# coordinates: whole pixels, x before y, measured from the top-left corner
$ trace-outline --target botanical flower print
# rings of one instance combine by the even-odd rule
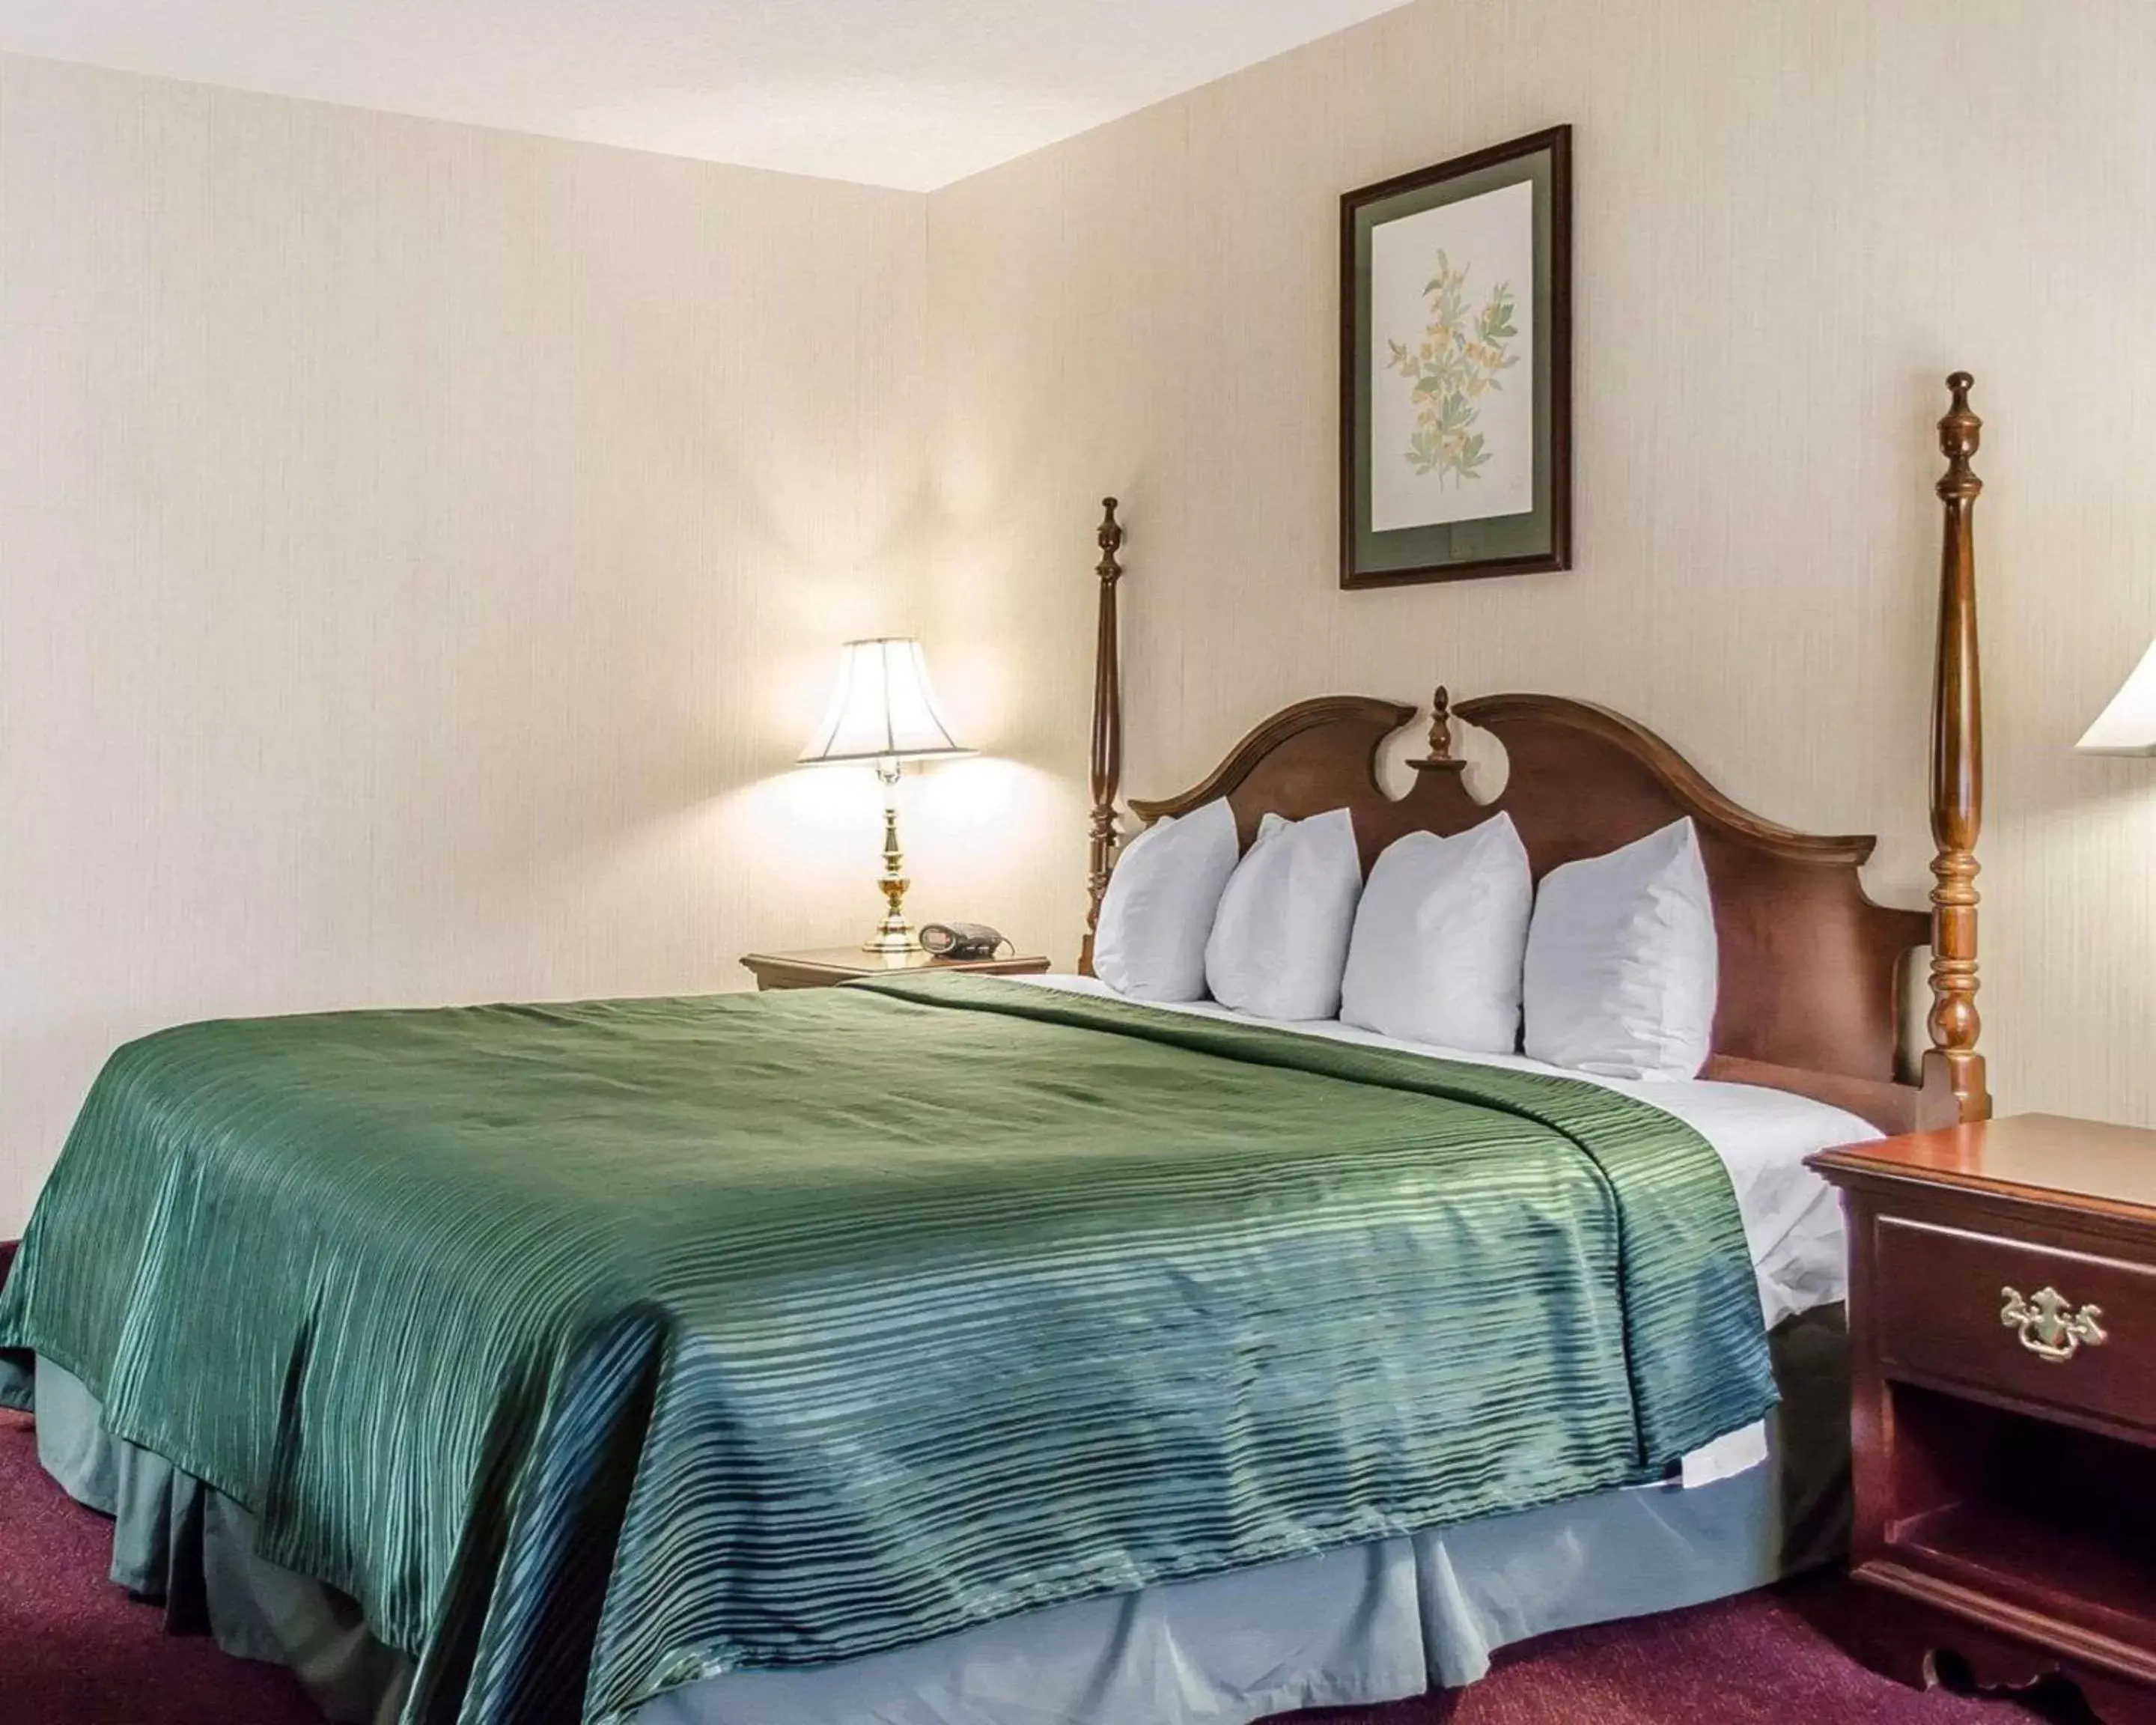
[[[1519,363],[1507,345],[1517,337],[1514,295],[1508,283],[1498,282],[1478,311],[1470,315],[1467,285],[1472,266],[1455,266],[1443,249],[1436,254],[1435,272],[1422,290],[1430,311],[1422,341],[1414,347],[1389,337],[1385,367],[1407,378],[1417,413],[1404,459],[1417,475],[1436,474],[1440,481],[1474,480],[1491,458],[1483,434],[1474,429],[1480,417],[1479,397],[1501,388],[1497,374]]]

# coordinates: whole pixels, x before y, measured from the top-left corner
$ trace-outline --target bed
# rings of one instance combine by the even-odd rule
[[[1974,1009],[1977,736],[1967,379],[1958,374],[1941,439],[1950,458],[1933,753],[1938,883],[1930,916],[1872,905],[1857,879],[1871,841],[1801,835],[1737,809],[1647,731],[1609,712],[1549,696],[1489,696],[1457,709],[1506,747],[1506,809],[1542,873],[1689,815],[1705,852],[1722,968],[1712,1060],[1699,1080],[1656,1090],[1315,1026],[1131,1004],[1087,979],[890,978],[819,993],[336,1014],[181,1027],[119,1050],[91,1092],[0,1299],[0,1397],[37,1409],[41,1455],[71,1492],[116,1516],[115,1577],[237,1651],[294,1663],[334,1717],[409,1720],[1167,1724],[1389,1698],[1473,1678],[1493,1647],[1567,1624],[1661,1609],[1759,1584],[1832,1551],[1838,1508],[1835,1214],[1799,1160],[1830,1142],[1987,1111]],[[1413,792],[1388,797],[1374,762],[1414,710],[1362,697],[1309,701],[1266,721],[1186,796],[1132,807],[1153,819],[1225,797],[1246,838],[1263,816],[1349,809],[1366,860],[1404,831],[1456,832],[1486,812],[1466,791],[1441,695]],[[1118,525],[1103,522],[1094,765],[1093,912],[1116,843]],[[1897,1056],[1902,960],[1931,942],[1931,1045],[1907,1077]]]

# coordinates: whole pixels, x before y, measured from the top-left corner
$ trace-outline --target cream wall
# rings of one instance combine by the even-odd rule
[[[869,776],[785,771],[816,719],[842,635],[910,627],[921,544],[925,212],[918,198],[0,58],[0,1238],[17,1233],[96,1064],[118,1040],[188,1017],[369,1004],[736,987],[735,955],[754,944],[815,941],[873,921],[876,796]]]
[[[1600,700],[1645,719],[1744,803],[1811,829],[1878,831],[1875,895],[1917,903],[1926,887],[1925,723],[1938,538],[1933,432],[1948,369],[1972,369],[1987,427],[1979,522],[1989,745],[1983,1004],[1999,1101],[2156,1122],[2156,762],[2077,759],[2070,747],[2156,630],[2156,8],[2143,0],[1430,0],[932,196],[930,227],[936,651],[966,672],[1015,753],[1054,773],[1019,803],[1031,822],[998,847],[948,859],[991,914],[1073,953],[1081,911],[1095,501],[1111,490],[1127,501],[1127,788],[1155,795],[1191,783],[1257,717],[1312,693],[1542,689]],[[1336,588],[1337,198],[1342,191],[1564,121],[1575,126],[1577,567],[1560,574],[1348,594]]]
[[[1984,1003],[2000,1101],[2156,1121],[2146,1040],[2156,999],[2156,763],[2079,760],[2069,745],[2156,629],[2156,11],[2138,1],[1516,1],[1501,8],[1431,0],[924,199],[0,58],[0,1237],[17,1231],[95,1065],[117,1040],[177,1019],[336,1005],[737,987],[737,952],[842,937],[869,916],[875,795],[858,775],[788,772],[843,635],[922,627],[954,728],[987,754],[910,781],[907,836],[920,912],[983,916],[1070,961],[1081,907],[1094,522],[1104,490],[1127,500],[1129,788],[1180,788],[1257,716],[1312,692],[1543,688],[1604,700],[1647,719],[1742,799],[1799,825],[1881,833],[1874,891],[1914,902],[1924,889],[1923,747],[1941,373],[1967,365],[1989,420],[1979,519],[1991,742]],[[1346,595],[1334,586],[1336,198],[1342,190],[1563,120],[1577,127],[1578,567],[1568,574]]]

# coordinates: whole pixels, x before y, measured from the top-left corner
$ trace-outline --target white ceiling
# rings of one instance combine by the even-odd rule
[[[567,138],[914,189],[951,182],[1383,12],[1403,0],[0,0],[0,50]]]

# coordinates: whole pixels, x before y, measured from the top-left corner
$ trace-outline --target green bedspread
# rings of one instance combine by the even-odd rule
[[[1045,1604],[1283,1558],[1633,1482],[1763,1412],[1774,1399],[1753,1275],[1727,1177],[1709,1147],[1669,1116],[1586,1083],[1426,1060],[977,978],[947,975],[789,993],[315,1016],[193,1024],[123,1047],[95,1084],[0,1301],[0,1347],[41,1352],[88,1383],[115,1434],[154,1450],[256,1512],[270,1558],[355,1594],[380,1637],[421,1657],[411,1720],[609,1720],[665,1688],[724,1670],[821,1662],[911,1642]]]

